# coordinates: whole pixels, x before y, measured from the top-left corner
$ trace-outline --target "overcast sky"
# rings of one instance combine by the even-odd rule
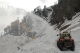
[[[55,2],[57,2],[57,0],[0,0],[0,5],[8,5],[20,8],[24,9],[28,11],[32,11],[35,7],[39,6],[43,7],[44,5],[49,6],[54,5]]]

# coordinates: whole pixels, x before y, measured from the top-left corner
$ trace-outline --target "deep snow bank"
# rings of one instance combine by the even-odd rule
[[[37,16],[33,14],[27,14],[30,16],[28,17],[32,19],[30,20],[33,20],[32,24],[33,22],[32,26],[33,26],[31,30],[31,31],[35,31],[36,32],[36,36],[40,36],[36,39],[33,39],[33,41],[28,43],[22,47],[21,48],[18,52],[17,50],[17,53],[60,53],[60,52],[57,47],[56,45],[57,35],[58,31],[54,30],[55,29],[51,26],[45,21],[41,18],[40,18]],[[27,17],[27,19],[28,19],[28,18]]]
[[[2,53],[6,53],[4,52],[9,53],[60,53],[60,52],[57,47],[56,44],[57,35],[58,31],[54,30],[55,29],[51,26],[45,21],[41,18],[33,14],[29,13],[26,15],[26,19],[27,21],[28,27],[32,27],[28,29],[31,31],[29,32],[36,32],[36,36],[35,34],[36,37],[39,36],[38,38],[34,38],[32,42],[32,38],[31,40],[28,36],[28,39],[26,35],[26,37],[22,36],[12,36],[8,35],[1,37],[0,38],[0,46],[1,50],[0,51]]]
[[[18,53],[60,53],[60,52],[57,47],[56,44],[57,35],[57,31],[54,30],[51,26],[47,25],[45,28],[44,33],[43,31],[44,35],[45,36],[39,37],[41,38],[33,39],[35,40],[27,44],[20,48],[22,49],[17,52]]]
[[[39,34],[43,33],[41,34],[43,34],[44,31],[46,26],[48,25],[48,23],[38,16],[34,15],[36,14],[27,13],[26,17],[25,15],[26,21],[26,23],[25,23],[28,29],[29,29],[28,34],[30,36],[34,35],[36,37],[43,36]]]
[[[28,43],[28,42],[32,40],[33,39],[22,36],[18,36],[6,35],[7,36],[0,37],[0,53],[15,53],[17,51],[19,46],[23,46],[23,45]]]

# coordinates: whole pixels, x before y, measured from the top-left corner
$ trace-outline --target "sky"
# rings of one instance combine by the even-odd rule
[[[40,7],[43,8],[45,4],[48,8],[48,6],[54,5],[55,2],[56,4],[57,0],[0,0],[0,5],[6,5],[13,6],[18,8],[25,9],[27,11],[31,11],[38,6],[42,6]]]

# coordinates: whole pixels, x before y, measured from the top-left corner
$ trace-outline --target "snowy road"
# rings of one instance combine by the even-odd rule
[[[80,53],[80,43],[76,42],[75,43],[75,51],[73,51],[67,50],[61,52],[63,53]]]
[[[80,53],[80,45],[77,41],[77,43],[75,43],[75,51],[67,50],[61,52],[63,53]]]
[[[66,51],[62,51],[62,53],[80,53],[80,29],[74,31],[73,32],[72,30],[71,35],[75,42],[75,51],[69,51],[71,50]]]
[[[80,29],[77,30],[73,31],[72,30],[71,34],[75,42],[75,53],[80,53]]]

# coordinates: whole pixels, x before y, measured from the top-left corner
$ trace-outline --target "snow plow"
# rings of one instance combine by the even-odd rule
[[[57,35],[58,37],[59,35],[59,39],[57,41],[57,47],[62,51],[65,49],[63,48],[67,49],[71,49],[69,50],[74,51],[75,47],[74,41],[71,36],[69,32],[64,32]]]

